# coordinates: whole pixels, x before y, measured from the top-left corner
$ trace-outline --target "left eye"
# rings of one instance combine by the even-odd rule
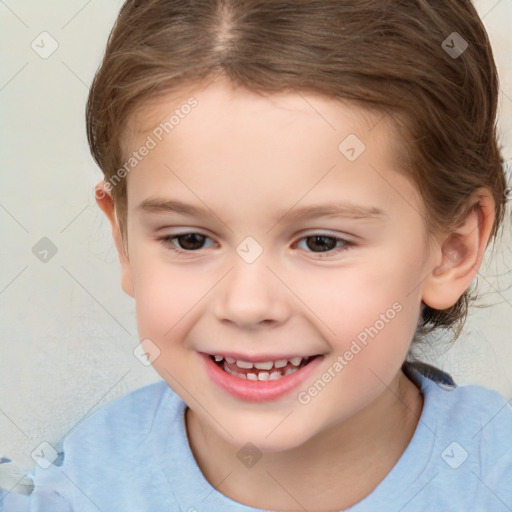
[[[345,250],[349,247],[354,245],[353,242],[348,241],[341,238],[322,234],[316,234],[304,237],[299,240],[299,245],[305,240],[307,249],[314,253],[336,253],[341,250]],[[177,252],[185,253],[188,252],[195,252],[203,247],[206,240],[212,240],[206,236],[199,233],[188,233],[177,235],[171,235],[160,238],[159,241],[167,247]],[[173,242],[178,239],[178,246]],[[336,247],[337,244],[341,244],[341,246]]]
[[[301,239],[299,242],[306,241],[306,247],[313,250],[310,252],[317,253],[322,253],[329,252],[333,254],[346,249],[354,244],[351,242],[338,237],[331,236],[327,235],[318,234],[314,234]],[[342,243],[341,247],[336,247],[337,243]],[[320,248],[320,251],[316,251],[315,248]]]

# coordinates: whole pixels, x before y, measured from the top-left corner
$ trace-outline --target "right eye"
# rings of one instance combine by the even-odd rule
[[[204,242],[209,238],[199,233],[189,232],[191,233],[168,235],[157,239],[166,247],[178,253],[196,252],[203,247]],[[179,248],[174,242],[174,240],[178,240]]]

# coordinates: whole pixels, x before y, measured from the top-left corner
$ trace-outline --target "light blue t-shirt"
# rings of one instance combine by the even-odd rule
[[[205,479],[192,454],[187,438],[184,415],[186,404],[162,381],[132,392],[97,411],[76,428],[63,443],[64,459],[62,466],[53,465],[47,469],[37,468],[35,474],[35,490],[31,497],[31,509],[25,509],[19,497],[16,506],[12,496],[3,500],[6,512],[141,512],[256,512],[261,510],[238,503],[220,493]],[[424,406],[419,423],[410,444],[390,472],[371,494],[346,511],[353,512],[469,512],[512,512],[512,408],[500,394],[476,385],[457,386],[451,389],[430,379],[415,370],[409,370],[409,375],[416,381],[424,396]],[[38,496],[54,500],[44,505],[40,504]]]

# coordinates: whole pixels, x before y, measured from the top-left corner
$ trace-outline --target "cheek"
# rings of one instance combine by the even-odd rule
[[[294,292],[304,302],[325,328],[324,332],[327,338],[343,336],[344,338],[356,336],[361,330],[379,321],[381,313],[386,315],[386,319],[401,317],[401,321],[412,313],[408,309],[406,314],[396,314],[397,309],[405,309],[408,304],[417,300],[410,292],[413,273],[406,267],[397,267],[396,263],[388,267],[370,262],[366,264],[360,264],[344,268],[332,268],[303,274],[300,280],[295,279]]]
[[[372,371],[385,382],[391,381],[405,358],[417,325],[421,302],[416,291],[411,292],[417,284],[421,269],[414,254],[403,255],[405,250],[391,246],[387,252],[381,251],[379,255],[360,264],[345,268],[329,269],[324,272],[304,273],[305,278],[297,282],[297,294],[315,315],[312,319],[332,348],[334,362],[341,355],[343,368],[342,372],[333,370],[336,374],[345,375],[340,381],[350,382],[355,385],[365,387],[371,382],[377,383]],[[404,259],[398,264],[400,254]]]
[[[158,356],[152,362],[152,366],[177,393],[181,392],[175,381],[182,382],[187,378],[186,368],[190,367],[189,360],[190,352],[183,342],[187,337],[190,326],[190,321],[194,319],[194,307],[199,301],[206,285],[203,278],[202,284],[176,267],[152,260],[145,265],[142,258],[133,262],[137,326],[140,340],[149,339],[158,348]]]
[[[203,276],[185,271],[183,266],[171,265],[166,262],[158,248],[147,250],[140,247],[130,257],[133,281],[134,285],[136,310],[140,336],[162,341],[171,339],[188,313],[192,313],[191,309],[211,287]]]

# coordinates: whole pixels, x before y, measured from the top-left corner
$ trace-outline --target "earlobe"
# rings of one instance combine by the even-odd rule
[[[437,260],[431,273],[424,282],[422,301],[433,309],[446,309],[454,305],[471,284],[480,268],[494,222],[495,216],[495,204],[491,192],[487,189],[478,189],[473,195],[470,203],[471,207],[464,219],[452,232],[439,243],[435,256]]]
[[[110,224],[112,233],[118,254],[121,266],[122,280],[122,289],[130,296],[134,297],[134,290],[131,269],[128,254],[128,249],[125,245],[117,217],[109,185],[106,181],[100,181],[95,187],[95,194],[96,202],[107,218]]]

